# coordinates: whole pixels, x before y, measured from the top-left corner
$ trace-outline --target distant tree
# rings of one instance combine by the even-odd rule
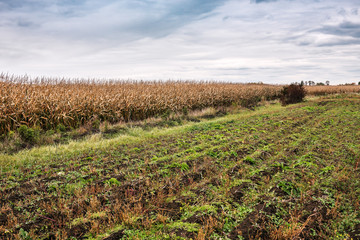
[[[325,84],[321,82],[317,82],[319,83],[316,83],[316,85],[321,86],[325,85]]]
[[[308,85],[308,81],[305,81],[305,85]]]
[[[304,81],[302,80],[300,84],[300,85],[304,85]]]
[[[358,85],[360,85],[360,81],[359,80]]]
[[[330,81],[326,81],[326,85],[330,85]]]

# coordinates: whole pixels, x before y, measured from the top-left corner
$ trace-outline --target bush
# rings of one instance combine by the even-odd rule
[[[30,128],[25,125],[21,125],[17,130],[19,134],[21,139],[25,142],[32,144],[34,144],[35,143],[39,133],[36,129]]]
[[[93,129],[95,130],[99,130],[100,128],[100,120],[96,119],[92,120],[92,123],[91,124]]]
[[[169,120],[171,114],[171,110],[169,109],[165,110],[161,115],[161,117],[164,121]]]
[[[183,107],[182,111],[184,116],[188,116],[189,115],[189,111],[187,107],[185,107],[187,106]]]
[[[241,102],[241,106],[246,108],[251,109],[253,110],[261,101],[261,96],[252,96],[254,97],[250,97],[242,100]]]
[[[282,90],[280,96],[280,100],[283,106],[285,105],[302,102],[306,94],[306,93],[305,89],[303,85],[293,84],[289,85],[291,86],[285,86]]]
[[[56,128],[59,133],[64,132],[66,131],[66,127],[62,124],[60,124],[62,123],[58,124]]]

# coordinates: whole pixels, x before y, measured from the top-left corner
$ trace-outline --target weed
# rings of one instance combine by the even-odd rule
[[[324,174],[328,173],[334,170],[335,168],[335,166],[333,165],[329,165],[331,166],[327,166],[321,169],[321,172]]]
[[[189,170],[190,168],[188,164],[184,162],[182,163],[174,163],[168,167],[173,168],[178,168],[182,171],[184,172]]]
[[[246,163],[251,164],[249,165],[253,165],[256,164],[256,160],[252,157],[250,156],[246,156],[243,161]]]
[[[284,181],[280,181],[277,185],[279,188],[289,195],[299,195],[300,191],[298,189],[292,182]]]
[[[110,186],[115,186],[113,185],[117,186],[121,184],[116,178],[110,178],[110,179],[105,181],[104,183],[109,185]]]
[[[23,240],[32,240],[32,239],[27,231],[26,231],[22,228],[21,227],[19,234],[20,239]]]

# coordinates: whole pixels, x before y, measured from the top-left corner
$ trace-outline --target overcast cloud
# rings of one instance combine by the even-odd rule
[[[288,83],[304,80],[321,81],[329,81],[334,84],[360,81],[360,13],[359,0],[206,0],[118,0],[0,0],[0,72],[19,75],[93,78],[140,79],[191,79],[245,82]]]

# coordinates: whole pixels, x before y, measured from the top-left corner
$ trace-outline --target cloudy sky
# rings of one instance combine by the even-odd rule
[[[289,83],[302,80],[323,81],[329,80],[333,84],[360,81],[360,0],[170,0],[0,0],[0,72],[19,75],[94,78],[139,79],[172,79],[211,80],[244,82]]]

